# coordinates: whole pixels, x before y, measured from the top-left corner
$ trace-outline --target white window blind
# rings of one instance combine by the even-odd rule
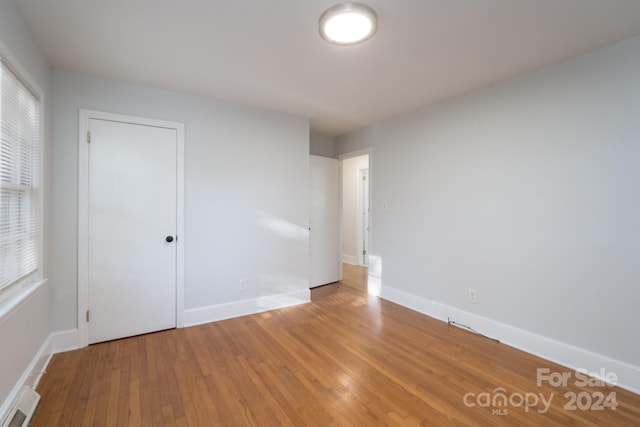
[[[0,293],[12,285],[20,282],[39,269],[39,229],[40,203],[39,190],[40,102],[0,58],[0,240]]]

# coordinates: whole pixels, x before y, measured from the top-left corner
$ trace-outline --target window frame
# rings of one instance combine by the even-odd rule
[[[46,183],[44,177],[46,153],[45,136],[45,110],[46,100],[44,92],[21,63],[0,40],[0,58],[3,64],[38,101],[39,116],[38,129],[38,181],[35,187],[37,194],[37,207],[35,224],[37,237],[36,243],[37,247],[36,251],[37,261],[35,270],[12,283],[0,289],[0,320],[9,315],[16,309],[47,281],[43,271],[45,263],[44,238],[45,231],[44,226],[45,201]]]

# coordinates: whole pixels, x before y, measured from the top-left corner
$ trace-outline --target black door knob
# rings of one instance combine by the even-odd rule
[[[169,236],[171,235],[167,236],[165,240],[170,243],[174,240],[173,236]]]

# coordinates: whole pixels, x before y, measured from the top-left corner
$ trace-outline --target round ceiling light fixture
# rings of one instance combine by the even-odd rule
[[[373,9],[365,5],[357,3],[340,3],[328,9],[320,16],[319,23],[319,32],[322,38],[330,43],[338,45],[353,45],[361,43],[371,38],[375,33],[377,29],[377,15]]]

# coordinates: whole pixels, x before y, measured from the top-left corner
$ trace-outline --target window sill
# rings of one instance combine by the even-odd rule
[[[47,282],[47,278],[45,278],[26,285],[13,295],[12,295],[6,300],[0,303],[0,324],[9,317],[31,298],[33,294]]]

